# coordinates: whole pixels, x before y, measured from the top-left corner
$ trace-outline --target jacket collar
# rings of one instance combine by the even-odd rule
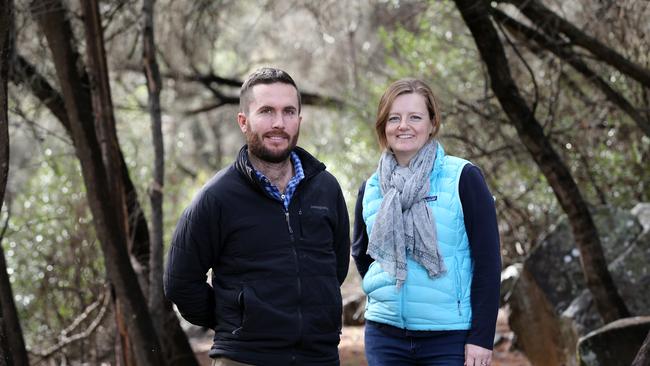
[[[234,164],[235,169],[248,181],[256,187],[262,190],[264,189],[255,174],[254,169],[248,157],[248,146],[244,145],[239,151]],[[325,164],[321,162],[305,150],[299,147],[295,147],[293,150],[299,157],[302,165],[306,180],[325,170],[326,168]]]

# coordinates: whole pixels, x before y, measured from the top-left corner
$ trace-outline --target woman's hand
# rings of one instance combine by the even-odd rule
[[[492,359],[492,351],[482,347],[476,345],[470,344],[465,344],[465,366],[490,366]]]

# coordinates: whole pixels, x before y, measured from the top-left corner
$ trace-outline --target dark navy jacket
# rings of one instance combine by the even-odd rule
[[[183,317],[194,324],[215,329],[215,335],[210,357],[222,356],[241,362],[258,365],[339,365],[337,348],[340,338],[342,303],[340,287],[347,273],[349,262],[349,224],[347,210],[339,184],[333,176],[325,171],[325,165],[300,148],[295,148],[303,166],[305,178],[299,183],[286,213],[281,202],[266,195],[249,164],[246,146],[241,149],[235,163],[215,175],[201,190],[179,220],[170,249],[164,283],[166,296],[176,304]],[[206,282],[206,273],[212,268],[212,286]]]

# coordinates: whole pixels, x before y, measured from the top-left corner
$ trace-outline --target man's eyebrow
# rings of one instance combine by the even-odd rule
[[[267,105],[263,105],[259,106],[256,110],[256,111],[260,111],[260,110],[272,108],[271,106]]]

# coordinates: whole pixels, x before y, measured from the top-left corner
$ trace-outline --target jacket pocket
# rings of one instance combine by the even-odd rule
[[[241,288],[221,288],[216,286],[214,287],[215,295],[215,308],[217,323],[215,330],[218,333],[229,333],[236,334],[236,330],[242,326],[242,315],[243,315],[241,303],[243,292]]]
[[[249,284],[243,286],[240,299],[241,323],[241,327],[236,334],[246,339],[252,335],[257,337],[266,335],[281,334],[295,334],[297,328],[296,319],[296,311],[295,307],[287,307],[272,303],[273,300],[260,295],[265,293],[265,289],[252,286]],[[276,293],[274,297],[281,297],[281,294]]]
[[[332,244],[334,236],[334,224],[333,213],[331,209],[326,206],[312,205],[307,205],[299,210],[298,214],[300,222],[301,238],[314,243],[327,243]],[[330,252],[333,248],[329,247]]]

